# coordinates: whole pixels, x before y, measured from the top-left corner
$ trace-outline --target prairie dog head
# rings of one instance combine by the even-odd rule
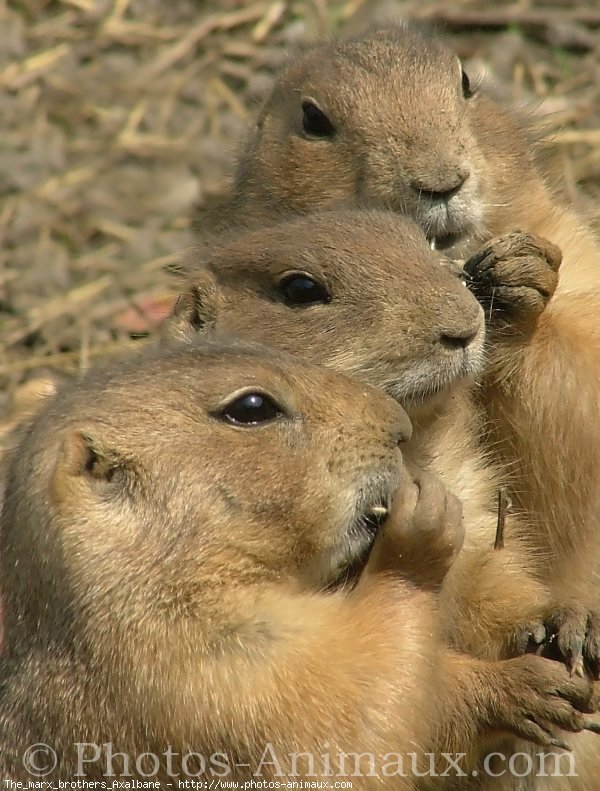
[[[355,39],[320,43],[289,64],[264,105],[238,167],[236,182],[239,208],[250,215],[312,212],[323,208],[360,206],[386,208],[413,216],[432,244],[440,248],[448,247],[468,237],[481,238],[505,197],[506,190],[522,182],[527,146],[513,121],[476,89],[457,56],[436,38],[407,25],[376,31]]]
[[[327,367],[356,376],[386,391],[410,410],[429,401],[461,380],[478,373],[482,362],[484,331],[483,310],[458,277],[445,266],[441,254],[431,250],[421,230],[409,219],[389,212],[348,210],[301,217],[267,228],[251,231],[229,241],[222,240],[200,267],[192,268],[187,290],[180,299],[166,331],[173,337],[193,337],[197,331],[225,332],[276,346]]]
[[[333,373],[253,345],[204,344],[139,357],[108,372],[92,374],[55,397],[36,418],[11,459],[2,522],[1,555],[7,650],[19,653],[51,644],[95,658],[97,666],[114,673],[130,685],[133,659],[152,645],[165,666],[182,656],[181,672],[196,656],[237,638],[249,603],[270,586],[319,591],[353,569],[364,567],[379,525],[378,518],[404,476],[399,444],[410,436],[411,425],[404,411],[383,393]],[[144,658],[140,676],[153,670]]]

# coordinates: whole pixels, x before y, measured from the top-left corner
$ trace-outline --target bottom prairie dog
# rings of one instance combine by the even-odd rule
[[[483,312],[471,293],[441,265],[441,257],[429,248],[422,233],[410,220],[386,212],[326,212],[224,240],[190,266],[189,281],[166,328],[166,337],[191,338],[198,334],[234,334],[274,345],[382,388],[408,408],[415,430],[404,451],[405,459],[435,471],[463,502],[466,531],[465,547],[445,580],[441,600],[448,642],[464,652],[492,660],[524,651],[530,634],[536,642],[544,639],[543,623],[553,602],[537,571],[535,547],[520,539],[522,526],[514,515],[507,520],[504,550],[493,550],[497,521],[497,495],[504,478],[479,448],[482,421],[471,381],[483,368]],[[452,733],[450,722],[440,742]]]
[[[501,662],[478,661],[447,652],[440,638],[435,596],[403,569],[390,570],[388,540],[397,551],[419,531],[423,554],[450,563],[461,542],[460,508],[426,475],[414,483],[402,463],[400,446],[411,434],[405,411],[380,391],[257,346],[205,344],[140,356],[107,372],[92,373],[51,400],[31,424],[10,460],[1,535],[2,583],[6,604],[6,645],[0,665],[0,772],[3,779],[154,779],[165,789],[184,779],[319,778],[352,773],[353,788],[415,789],[409,754],[420,756],[431,742],[440,713],[454,724],[457,743],[480,730],[528,732],[555,723],[574,729],[583,727],[591,693],[584,679],[570,678],[562,665],[531,655]],[[390,765],[391,754],[405,756],[402,775]],[[347,752],[358,767],[339,764]]]

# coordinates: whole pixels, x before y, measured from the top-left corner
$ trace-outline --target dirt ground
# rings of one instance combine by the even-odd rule
[[[551,154],[562,170],[566,192],[593,220],[600,199],[600,7],[597,0],[555,2],[433,2],[429,0],[385,2],[306,0],[61,0],[0,0],[0,237],[0,438],[7,435],[15,416],[44,385],[48,376],[76,375],[95,359],[118,353],[151,333],[172,298],[175,282],[169,270],[192,239],[190,227],[195,205],[218,191],[230,171],[236,145],[281,64],[299,41],[331,32],[355,32],[377,14],[435,19],[473,70],[498,87],[505,99],[522,103],[546,118]]]

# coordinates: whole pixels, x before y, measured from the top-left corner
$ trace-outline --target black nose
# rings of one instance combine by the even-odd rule
[[[424,195],[434,201],[447,201],[459,192],[469,176],[468,172],[461,172],[454,177],[452,181],[444,184],[436,183],[432,180],[420,179],[413,181],[412,186],[420,195]]]
[[[449,349],[465,349],[476,339],[478,332],[478,327],[473,327],[466,329],[461,329],[451,330],[441,333],[440,338],[440,343],[445,347]]]

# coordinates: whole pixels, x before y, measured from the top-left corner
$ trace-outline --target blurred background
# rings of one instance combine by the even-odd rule
[[[50,380],[84,371],[95,358],[107,358],[150,335],[173,299],[177,282],[170,271],[183,248],[192,242],[191,223],[196,206],[218,195],[231,169],[236,146],[279,67],[302,41],[332,33],[357,32],[374,18],[415,17],[434,21],[460,55],[500,95],[544,119],[547,154],[570,201],[598,225],[600,198],[600,5],[599,1],[485,2],[327,0],[55,0],[0,0],[0,373],[0,443]]]

